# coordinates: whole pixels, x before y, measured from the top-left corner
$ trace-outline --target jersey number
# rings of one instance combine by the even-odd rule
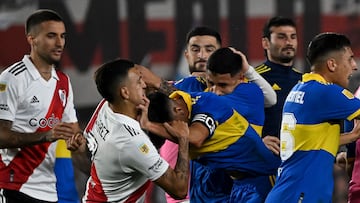
[[[297,120],[296,120],[295,116],[291,113],[286,113],[283,115],[282,122],[280,137],[281,142],[280,145],[280,149],[281,147],[280,153],[281,159],[284,161],[288,159],[293,154],[295,146],[295,140],[293,135],[292,134],[292,130],[294,130],[296,125]]]

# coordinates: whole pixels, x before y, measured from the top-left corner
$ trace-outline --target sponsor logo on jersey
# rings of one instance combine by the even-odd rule
[[[0,110],[7,111],[9,111],[9,108],[7,104],[0,104]]]
[[[35,127],[46,128],[47,126],[51,128],[53,128],[56,124],[60,122],[60,119],[53,114],[48,118],[42,118],[38,119],[36,118],[32,118],[29,120],[29,124],[30,126]]]
[[[282,87],[278,86],[278,84],[274,83],[272,87],[274,91],[275,90],[281,90],[281,88]]]
[[[0,92],[5,92],[6,90],[7,85],[4,83],[0,83]]]
[[[31,103],[39,103],[39,101],[37,97],[35,96],[33,96],[30,102]]]
[[[156,171],[158,171],[160,167],[163,163],[163,159],[159,158],[155,164],[150,167],[149,166],[149,170]]]
[[[139,149],[142,153],[147,154],[149,152],[149,148],[145,143],[141,145],[140,144]]]

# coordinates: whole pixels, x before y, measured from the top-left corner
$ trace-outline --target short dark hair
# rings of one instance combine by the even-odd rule
[[[116,96],[116,92],[120,83],[124,82],[127,78],[129,70],[136,65],[132,62],[128,60],[124,59],[117,59],[112,61],[111,61],[104,64],[99,67],[94,74],[95,84],[96,82],[97,89],[101,96],[110,103],[111,103],[115,100]]]
[[[220,48],[213,52],[209,58],[207,64],[207,70],[214,74],[225,74],[230,73],[231,77],[232,76],[238,73],[242,70],[242,61],[243,63],[241,56],[235,53],[229,48]]]
[[[63,20],[60,15],[56,12],[52,10],[48,9],[39,9],[41,10],[37,10],[28,17],[26,21],[25,28],[25,34],[29,34],[32,30],[35,27],[43,22],[50,21],[54,21],[63,22]]]
[[[173,120],[171,111],[171,106],[170,102],[172,102],[170,98],[165,94],[160,92],[154,92],[147,95],[147,96],[150,102],[149,104],[148,111],[148,118],[150,121],[160,123],[169,122]],[[165,139],[157,135],[150,132],[149,131],[148,135],[150,139],[156,147],[156,148],[160,148],[164,143]]]
[[[222,40],[220,34],[215,30],[209,27],[203,26],[199,26],[194,28],[187,33],[186,40],[186,44],[188,44],[191,38],[195,36],[202,36],[206,35],[215,37],[217,42],[218,42],[220,46],[222,44]]]
[[[328,54],[333,51],[338,51],[342,50],[346,47],[350,47],[351,46],[351,42],[350,41],[345,35],[331,32],[327,32],[316,35],[309,44],[307,51],[307,59],[310,65],[313,65],[320,61],[322,58]]]
[[[295,28],[296,28],[296,24],[292,19],[281,16],[277,16],[270,18],[264,26],[263,29],[263,37],[266,38],[270,39],[271,32],[271,27],[287,26],[291,26]]]
[[[172,102],[170,98],[165,94],[161,92],[154,92],[152,93],[151,93],[147,96],[150,102],[149,104],[148,111],[148,117],[150,121],[162,123],[165,122],[173,121],[170,102]]]

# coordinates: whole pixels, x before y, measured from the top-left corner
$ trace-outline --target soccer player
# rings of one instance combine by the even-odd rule
[[[55,70],[55,65],[59,62],[64,48],[66,31],[62,18],[55,12],[51,10],[37,10],[26,19],[26,38],[31,48],[29,55],[25,55],[22,60],[12,65],[3,71],[0,76],[0,170],[0,198],[6,202],[58,202],[56,183],[56,177],[54,172],[55,154],[58,142],[56,140],[63,142],[74,134],[80,131],[73,102],[73,93],[69,77],[62,72]],[[72,167],[70,158],[64,165],[57,164],[64,172],[61,181],[66,181],[71,190],[75,190],[73,171],[66,167]],[[61,193],[58,197],[66,197],[68,193]],[[75,191],[75,201],[80,200]],[[59,188],[58,192],[62,189],[69,189],[69,188]]]
[[[254,176],[263,175],[268,175],[275,172],[278,164],[274,162],[276,157],[267,148],[262,141],[260,137],[243,116],[230,106],[225,96],[219,96],[210,92],[197,92],[187,93],[180,91],[176,91],[170,95],[171,101],[165,94],[157,93],[149,96],[150,101],[149,112],[149,120],[155,121],[148,124],[143,124],[144,128],[156,134],[167,137],[166,132],[159,123],[164,121],[181,120],[189,122],[190,138],[189,136],[190,148],[190,158],[198,163],[216,171],[221,171],[242,181]],[[245,198],[239,196],[231,202],[246,202]],[[221,180],[217,190],[223,192],[225,186]],[[216,178],[214,173],[210,173],[212,178]],[[198,201],[203,201],[208,197],[204,197]],[[208,185],[203,185],[203,187],[215,187]],[[248,189],[252,187],[249,182]],[[213,181],[207,181],[209,185]],[[211,197],[215,194],[207,194]],[[212,189],[211,192],[217,192]],[[211,198],[207,201],[213,201]]]
[[[277,98],[277,102],[275,105],[265,108],[265,120],[263,128],[262,136],[265,143],[274,153],[279,154],[280,146],[279,142],[282,108],[286,97],[293,86],[301,80],[302,73],[294,67],[294,62],[297,50],[298,41],[295,22],[292,19],[279,16],[277,16],[268,20],[263,29],[262,45],[266,56],[266,61],[262,64],[256,67],[255,69],[264,79],[268,81],[276,93]]]
[[[91,154],[91,175],[88,181],[86,191],[82,202],[136,202],[139,198],[143,196],[151,180],[175,198],[180,199],[184,198],[187,194],[188,190],[189,168],[188,142],[189,130],[185,122],[176,121],[171,125],[165,124],[166,129],[179,144],[178,159],[174,170],[172,169],[166,161],[158,154],[157,150],[140,126],[138,121],[136,120],[139,115],[147,112],[148,100],[145,95],[145,91],[146,85],[143,80],[137,64],[127,60],[122,59],[118,59],[104,64],[95,72],[95,80],[99,93],[105,98],[99,104],[95,111],[86,128],[84,134],[87,140],[87,146]]]
[[[252,127],[255,128],[260,137],[261,132],[261,128],[264,121],[264,96],[261,90],[257,84],[250,82],[246,82],[245,76],[255,79],[258,74],[252,69],[255,76],[251,75],[245,75],[249,72],[243,70],[249,66],[244,55],[236,50],[229,48],[220,48],[213,53],[210,57],[207,64],[209,85],[211,85],[211,90],[224,97],[227,104],[229,104],[249,121]],[[191,166],[192,166],[191,175],[190,200],[198,202],[217,201],[219,202],[228,201],[232,187],[232,180],[230,179],[228,174],[224,174],[222,169],[217,171],[206,167],[193,160]],[[257,197],[262,197],[263,202],[266,196],[264,192],[260,191],[260,188],[252,187],[253,191],[246,194],[262,194]],[[269,84],[267,88],[263,88],[272,91],[271,87]],[[181,82],[188,82],[187,77]],[[259,81],[266,81],[260,77]],[[178,87],[176,83],[174,87]],[[254,180],[256,179],[252,179],[248,183]],[[275,92],[272,93],[275,97]],[[192,90],[186,90],[190,92]],[[194,82],[195,80],[190,81]]]
[[[307,58],[311,66],[312,73],[303,74],[302,81],[293,87],[286,99],[283,110],[280,139],[281,143],[281,154],[282,163],[278,171],[278,176],[274,186],[267,197],[266,202],[270,203],[277,202],[331,202],[334,187],[333,174],[333,166],[341,138],[340,133],[340,124],[342,120],[351,120],[360,117],[360,100],[356,98],[346,89],[348,85],[350,76],[357,68],[349,39],[345,35],[334,33],[321,33],[313,38],[308,47],[307,54]],[[360,131],[359,125],[344,136],[348,137],[359,137]]]

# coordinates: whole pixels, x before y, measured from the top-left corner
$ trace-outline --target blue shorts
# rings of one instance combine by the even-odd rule
[[[190,191],[189,196],[190,194],[190,202],[202,203],[219,203],[228,202],[230,195],[233,183],[233,181],[228,174],[224,170],[216,169],[211,169],[195,161],[191,161],[191,172]]]
[[[246,177],[242,179],[238,180],[234,180],[234,182],[229,202],[232,203],[263,203],[265,200],[267,195],[270,191],[272,187],[269,176],[256,176],[252,177]]]

